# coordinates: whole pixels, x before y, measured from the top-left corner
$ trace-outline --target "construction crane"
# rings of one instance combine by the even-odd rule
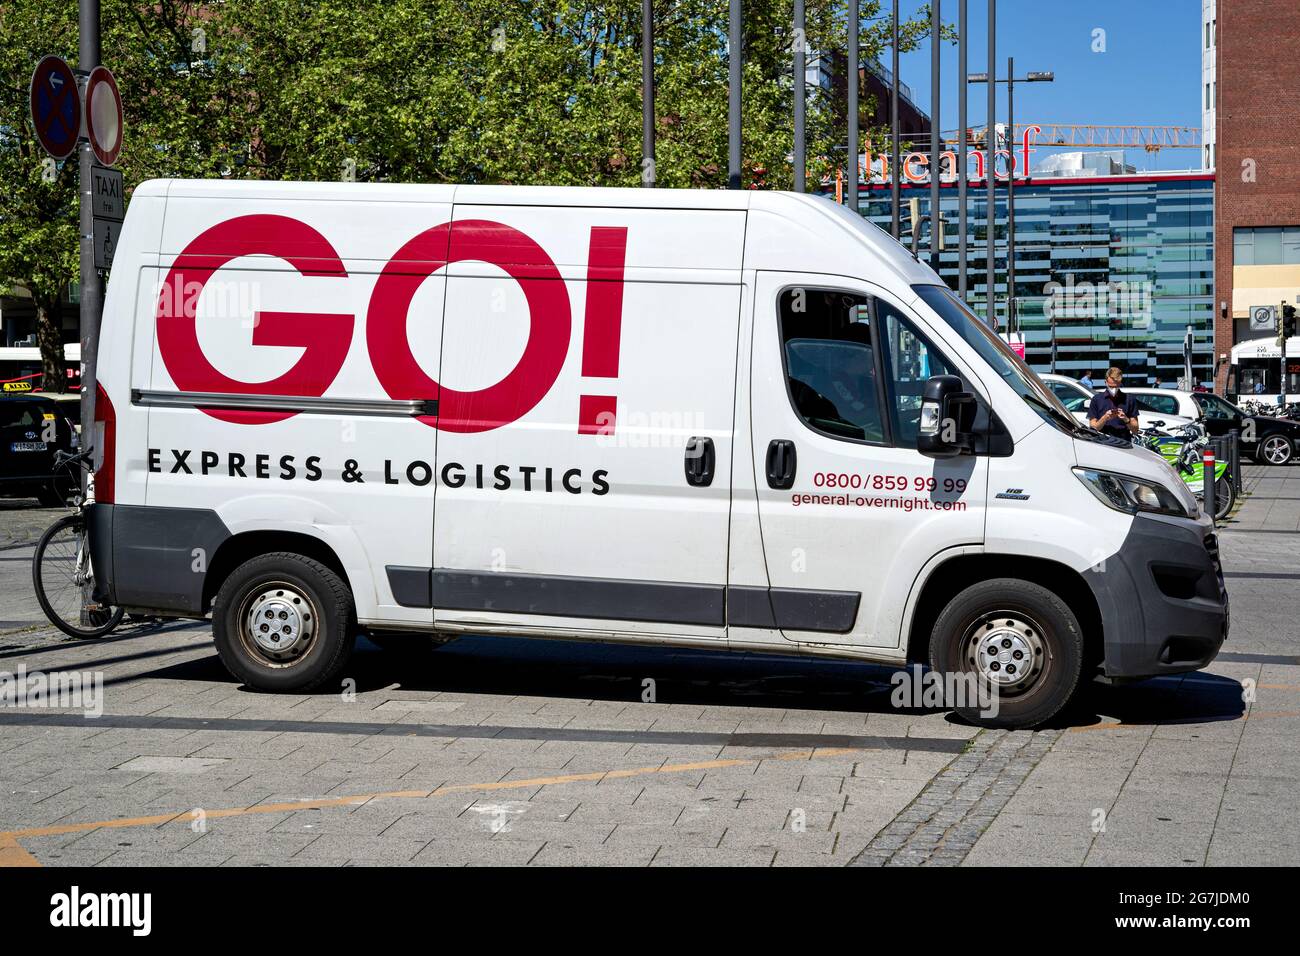
[[[1201,129],[1192,127],[1149,125],[1096,125],[1080,124],[1016,122],[1012,142],[1021,142],[1026,128],[1039,127],[1033,141],[1036,147],[1070,147],[1078,149],[1143,149],[1148,152],[1157,152],[1163,149],[1201,149]],[[987,139],[987,125],[969,129],[968,139],[974,148],[983,148]],[[958,134],[957,129],[942,133],[945,140],[956,141]],[[997,124],[1004,129],[1006,124]]]

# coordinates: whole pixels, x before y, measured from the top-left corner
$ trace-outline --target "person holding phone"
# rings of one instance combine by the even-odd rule
[[[1137,400],[1122,391],[1122,371],[1112,366],[1106,373],[1106,389],[1093,397],[1089,406],[1088,417],[1091,427],[1113,437],[1128,439],[1139,431]]]

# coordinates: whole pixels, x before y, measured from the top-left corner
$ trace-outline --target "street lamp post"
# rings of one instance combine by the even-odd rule
[[[1030,72],[1020,78],[1014,75],[1014,58],[1009,57],[1007,76],[1002,80],[988,74],[971,74],[968,81],[976,83],[989,83],[990,100],[994,99],[995,84],[1002,83],[1007,84],[1008,96],[1007,151],[1008,186],[1007,273],[1008,295],[1007,318],[1008,332],[1014,331],[1012,325],[1016,310],[1015,275],[1015,219],[1014,196],[1015,165],[1014,148],[1015,135],[1014,114],[1014,88],[1016,83],[1033,82],[1053,82],[1055,73],[1040,71]],[[986,173],[991,197],[996,176],[995,161],[995,116],[991,111],[988,124]],[[990,288],[993,280],[992,263],[992,212],[990,212],[990,230],[989,276]],[[990,199],[990,211],[994,205]]]
[[[645,187],[654,187],[656,178],[655,161],[654,90],[654,43],[653,0],[642,0],[642,75],[643,97],[643,143],[642,182]]]
[[[891,216],[891,232],[896,240],[901,236],[901,208],[900,132],[899,111],[899,85],[900,55],[899,0],[893,0],[891,29],[892,33],[891,76],[891,146],[890,150]]]
[[[729,0],[728,58],[729,62],[729,140],[728,145],[729,161],[728,189],[741,189],[741,120],[742,100],[741,95],[742,73],[742,0]]]
[[[937,273],[940,268],[940,231],[943,227],[940,205],[941,173],[941,148],[940,111],[941,103],[940,36],[941,27],[940,0],[931,0],[931,101],[932,124],[930,142],[930,235],[929,240],[931,268]]]
[[[1015,73],[1015,56],[1006,58],[1006,80],[997,82],[1006,82],[1006,133],[1008,140],[1006,147],[1006,226],[1006,321],[1009,333],[1013,316],[1019,326],[1019,310],[1015,293],[1015,84],[1020,83],[1049,83],[1056,79],[1055,73],[1028,73],[1019,78]],[[1024,176],[1030,175],[1030,158],[1027,154],[1024,158]]]
[[[987,196],[986,231],[986,322],[992,329],[997,327],[995,308],[996,178],[994,171],[994,131],[996,112],[996,0],[988,0],[988,91],[985,171]]]
[[[967,54],[967,26],[968,0],[959,0],[958,50],[959,66],[958,109],[959,142],[957,154],[958,168],[958,295],[964,302],[967,294],[967,163],[968,137],[967,126],[968,71]]]
[[[858,200],[859,112],[859,0],[849,0],[847,23],[847,73],[848,148],[846,178],[846,204],[855,213],[859,211]]]
[[[806,187],[806,23],[804,0],[794,0],[794,104],[794,188],[796,192],[804,192]]]

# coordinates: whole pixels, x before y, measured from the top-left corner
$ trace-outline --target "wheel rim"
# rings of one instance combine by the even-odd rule
[[[275,582],[257,587],[241,603],[238,622],[241,641],[248,651],[267,664],[283,667],[291,666],[301,660],[311,649],[319,632],[319,612],[311,598],[300,588],[285,582]]]
[[[962,642],[963,661],[990,687],[1005,696],[1021,696],[1038,685],[1051,665],[1042,629],[1033,619],[1018,611],[999,610],[982,616],[967,629]]]
[[[1264,454],[1270,464],[1283,464],[1289,459],[1291,452],[1289,443],[1286,439],[1279,436],[1272,436],[1264,442]]]

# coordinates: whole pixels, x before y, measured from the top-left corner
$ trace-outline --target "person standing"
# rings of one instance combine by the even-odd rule
[[[1082,385],[1090,391],[1094,391],[1094,384],[1088,371],[1085,371],[1079,381],[1081,385]]]
[[[1089,406],[1088,417],[1090,426],[1106,435],[1128,440],[1139,431],[1137,400],[1122,391],[1122,371],[1112,366],[1106,373],[1106,389],[1094,396]]]

